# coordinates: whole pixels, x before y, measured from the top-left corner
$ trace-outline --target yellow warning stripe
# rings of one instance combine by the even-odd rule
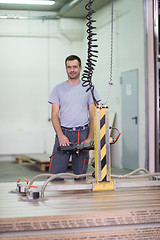
[[[106,180],[107,171],[106,164],[106,145],[105,138],[106,130],[105,115],[106,113],[105,108],[102,108],[100,111],[100,136],[101,148],[100,152],[101,150],[101,181]]]
[[[105,134],[105,123],[102,128],[100,130],[100,141],[102,139]]]
[[[107,171],[106,164],[105,166],[101,171],[101,178],[102,182],[103,180],[106,176],[107,175]]]
[[[101,162],[104,157],[105,157],[106,153],[106,143],[101,150]]]
[[[95,157],[95,178],[96,182],[103,181],[108,181],[108,175],[110,179],[110,147],[108,150],[108,146],[109,142],[106,142],[106,136],[108,140],[108,130],[106,133],[106,129],[110,129],[108,128],[110,127],[105,125],[109,125],[108,114],[108,107],[103,106],[101,107],[97,106],[95,107],[94,118],[94,137]],[[109,154],[108,152],[109,149]],[[107,116],[107,120],[106,118]],[[107,137],[106,135],[107,133]],[[108,161],[109,159],[109,163]]]

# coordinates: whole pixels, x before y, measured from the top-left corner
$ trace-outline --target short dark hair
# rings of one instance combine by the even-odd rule
[[[79,62],[79,66],[81,66],[81,60],[78,56],[74,55],[72,55],[68,56],[65,60],[65,66],[67,62],[67,61],[71,61],[76,60]]]

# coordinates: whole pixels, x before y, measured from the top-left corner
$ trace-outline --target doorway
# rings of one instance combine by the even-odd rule
[[[139,159],[138,154],[139,156],[138,145],[138,71],[136,68],[135,70],[125,71],[127,72],[122,72],[121,76],[122,92],[122,144],[122,164],[123,168],[129,169],[133,170],[138,168],[139,166]]]

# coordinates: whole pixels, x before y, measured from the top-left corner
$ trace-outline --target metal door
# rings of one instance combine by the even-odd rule
[[[122,85],[122,146],[122,164],[123,168],[129,169],[133,170],[139,168],[138,147],[138,95],[138,71],[137,69],[125,72],[122,73],[121,81]]]

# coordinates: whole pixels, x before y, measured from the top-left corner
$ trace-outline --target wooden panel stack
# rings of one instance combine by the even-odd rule
[[[30,239],[75,240],[94,240],[98,239],[121,240],[136,240],[147,239],[160,240],[160,187],[146,188],[122,189],[106,192],[93,192],[89,190],[51,192],[45,192],[45,201],[34,201],[30,202],[26,201],[19,201],[23,198],[18,194],[8,192],[16,187],[16,183],[0,183],[0,233],[1,231],[0,239],[7,240]],[[64,185],[67,184],[65,180]]]

